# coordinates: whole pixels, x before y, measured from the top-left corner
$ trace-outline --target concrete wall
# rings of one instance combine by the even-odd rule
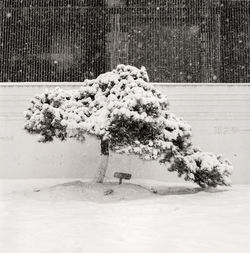
[[[27,107],[29,99],[46,88],[52,88],[60,85],[67,89],[77,89],[80,84],[59,84],[43,83],[41,84],[0,84],[0,178],[18,178],[45,177],[76,178],[80,177],[89,178],[93,176],[98,165],[99,153],[99,143],[94,138],[88,138],[85,145],[72,141],[61,142],[57,141],[51,143],[41,144],[37,142],[37,136],[32,136],[23,131],[24,120],[23,112]],[[177,115],[183,117],[193,128],[193,137],[194,143],[200,146],[203,150],[221,153],[233,162],[235,169],[233,177],[234,183],[250,183],[250,167],[248,162],[250,155],[250,85],[243,84],[154,84],[169,97],[171,108]],[[144,162],[133,156],[124,156],[112,154],[110,166],[107,177],[111,178],[114,171],[123,171],[132,172],[133,176],[161,180],[175,181],[179,179],[172,173],[168,173],[164,167],[156,162]]]

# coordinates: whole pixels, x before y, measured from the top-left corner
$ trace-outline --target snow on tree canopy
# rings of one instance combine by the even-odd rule
[[[221,185],[229,185],[232,166],[229,161],[223,160],[221,156],[203,152],[194,147],[191,142],[191,127],[185,122],[170,112],[168,99],[149,82],[147,73],[144,67],[140,69],[131,66],[119,65],[115,70],[102,74],[94,80],[85,80],[79,90],[63,90],[59,88],[48,90],[41,94],[34,97],[25,115],[26,120],[25,129],[30,133],[40,134],[40,142],[52,141],[54,137],[64,140],[68,138],[74,138],[84,142],[84,134],[94,135],[101,140],[108,141],[110,150],[117,153],[134,154],[145,160],[159,159],[167,165],[169,171],[175,171],[186,180],[191,180],[203,187]]]

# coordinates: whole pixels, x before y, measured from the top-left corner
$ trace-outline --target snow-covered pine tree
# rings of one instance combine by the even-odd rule
[[[85,134],[93,135],[100,139],[101,147],[101,163],[97,173],[95,181],[101,183],[103,182],[108,165],[109,151],[128,154],[134,154],[145,160],[159,159],[160,162],[166,164],[169,171],[175,171],[186,180],[192,181],[203,187],[222,185],[230,185],[230,176],[232,169],[230,162],[216,155],[202,151],[194,147],[191,141],[191,127],[182,120],[170,112],[168,99],[149,82],[145,68],[138,69],[132,66],[118,65],[116,69],[101,75],[93,80],[85,80],[79,90],[64,90],[57,88],[43,93],[34,97],[25,115],[26,119],[25,128],[29,133],[40,134],[40,142],[52,141],[54,137],[64,140],[68,138],[74,138],[83,142]]]

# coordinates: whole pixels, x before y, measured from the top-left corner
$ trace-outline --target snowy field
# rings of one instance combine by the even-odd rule
[[[250,253],[250,185],[235,185],[231,188],[205,191],[198,191],[194,186],[187,184],[167,184],[148,181],[136,181],[143,187],[127,184],[120,186],[112,184],[95,187],[78,181],[53,187],[58,184],[75,181],[67,179],[55,179],[41,180],[0,180],[0,253],[7,253],[121,253],[125,252],[138,253],[242,253]],[[157,190],[161,195],[154,194],[146,189]],[[105,195],[104,193],[110,189],[114,189],[113,193]]]

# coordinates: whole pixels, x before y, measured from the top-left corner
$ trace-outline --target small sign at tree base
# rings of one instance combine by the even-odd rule
[[[117,172],[115,172],[114,175],[115,178],[119,178],[119,184],[122,184],[122,181],[123,179],[130,180],[132,175],[127,173]]]

